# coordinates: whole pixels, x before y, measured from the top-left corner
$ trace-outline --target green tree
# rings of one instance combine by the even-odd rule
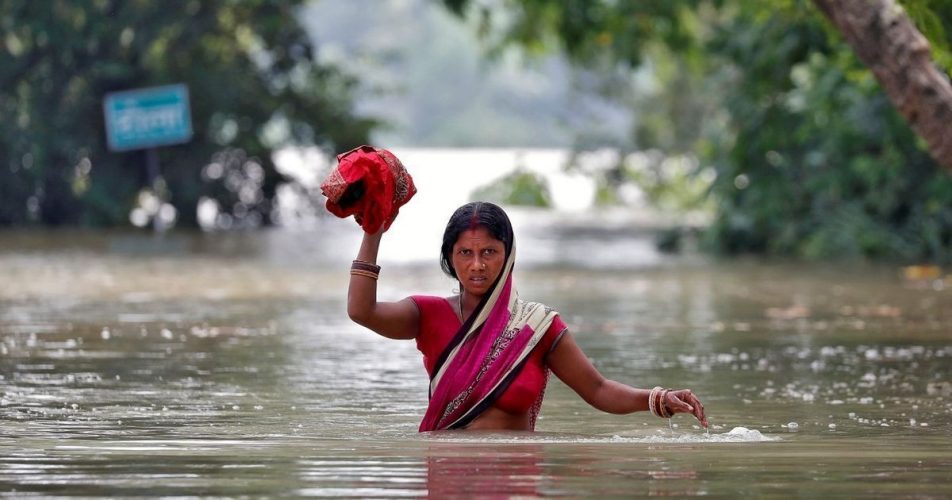
[[[330,151],[344,150],[364,142],[374,121],[355,117],[351,109],[352,79],[338,69],[316,63],[311,41],[295,20],[298,1],[248,0],[244,1],[68,0],[4,0],[0,21],[0,113],[7,118],[0,122],[0,225],[32,224],[102,226],[128,224],[130,210],[141,202],[143,190],[165,195],[177,210],[179,223],[195,225],[197,201],[203,197],[216,201],[222,212],[243,225],[268,224],[277,185],[285,180],[275,167],[270,153],[285,144],[316,144]],[[106,150],[102,101],[106,92],[181,82],[189,87],[194,136],[190,143],[159,149],[164,182],[148,186],[145,151],[114,153]]]
[[[706,52],[699,49],[709,26],[717,26],[716,18],[729,19],[735,12],[765,18],[775,13],[809,9],[815,16],[822,12],[844,36],[862,60],[871,67],[897,108],[927,143],[935,158],[952,170],[952,144],[943,133],[952,111],[952,86],[947,75],[934,71],[933,59],[947,66],[952,59],[949,34],[946,30],[952,15],[952,4],[947,0],[907,0],[900,5],[896,0],[812,0],[783,0],[769,3],[740,0],[674,0],[666,2],[622,2],[603,0],[566,0],[558,3],[541,0],[510,0],[499,3],[474,6],[472,0],[442,0],[452,12],[479,16],[483,21],[483,31],[494,45],[518,43],[535,52],[557,46],[580,64],[589,65],[603,63],[637,66],[648,51],[660,43],[678,53],[681,59],[691,60]],[[927,49],[929,45],[920,30],[930,37],[932,58]],[[919,25],[913,25],[905,9]]]
[[[548,185],[543,177],[518,166],[515,171],[497,180],[476,189],[470,197],[474,200],[480,200],[506,204],[547,208],[552,206],[551,196]]]
[[[793,9],[763,16],[747,13],[739,15],[712,37],[711,48],[723,64],[724,102],[729,118],[712,143],[708,157],[718,172],[713,188],[718,213],[706,239],[713,249],[729,252],[757,252],[817,258],[862,256],[911,260],[948,261],[952,231],[952,178],[937,165],[880,89],[876,81],[834,33],[818,22],[813,11]]]
[[[949,261],[952,241],[952,183],[887,98],[879,84],[813,2],[798,0],[770,2],[676,0],[668,2],[644,2],[508,0],[503,10],[474,6],[467,0],[443,0],[453,10],[480,16],[491,44],[519,43],[531,50],[558,48],[582,65],[607,67],[614,74],[627,71],[629,81],[637,81],[639,68],[662,58],[679,69],[674,78],[661,72],[662,98],[652,98],[647,107],[636,102],[632,112],[653,111],[680,140],[657,140],[665,135],[649,132],[664,125],[635,130],[630,148],[663,147],[668,155],[687,147],[702,160],[697,167],[713,166],[716,173],[710,192],[716,207],[715,220],[705,239],[712,249],[730,252],[762,252],[810,257],[863,256]],[[931,41],[934,60],[947,64],[952,11],[947,0],[911,0],[904,3]],[[626,182],[633,174],[623,161],[604,175],[608,183]],[[838,9],[839,2],[821,2],[827,8]]]
[[[952,82],[947,74],[938,67],[930,52],[930,44],[896,0],[812,0],[817,7],[841,33],[858,58],[869,68],[890,100],[909,125],[924,142],[933,158],[952,172],[952,136],[949,132],[949,124],[952,120]],[[929,20],[937,18],[939,29],[943,28],[941,15],[950,15],[949,2],[944,4],[944,12],[929,11],[934,16],[920,18],[930,28]],[[934,36],[940,47],[944,41],[941,31]],[[921,1],[909,2],[921,6],[927,2]]]

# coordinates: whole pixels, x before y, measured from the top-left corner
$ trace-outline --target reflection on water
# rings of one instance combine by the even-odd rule
[[[313,495],[354,497],[480,495],[704,495],[945,496],[952,494],[950,432],[952,428],[952,295],[939,281],[908,281],[893,267],[709,261],[695,257],[663,257],[652,250],[646,234],[587,229],[562,221],[532,225],[525,214],[517,276],[521,294],[559,308],[588,355],[607,376],[638,386],[691,386],[703,397],[713,425],[707,432],[683,415],[667,423],[644,414],[621,417],[594,412],[559,382],[552,383],[536,433],[415,433],[425,407],[426,381],[420,357],[412,343],[383,340],[347,321],[344,305],[347,265],[358,243],[352,227],[328,220],[319,230],[206,235],[172,235],[8,233],[0,241],[0,492],[19,495]],[[381,296],[398,299],[411,292],[449,294],[454,286],[439,274],[433,249],[417,248],[393,234],[394,244],[382,250]]]

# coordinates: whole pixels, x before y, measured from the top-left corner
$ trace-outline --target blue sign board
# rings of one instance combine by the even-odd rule
[[[121,151],[184,143],[192,138],[192,130],[189,103],[188,88],[182,84],[145,88],[111,93],[107,94],[103,102],[108,146],[110,150]]]

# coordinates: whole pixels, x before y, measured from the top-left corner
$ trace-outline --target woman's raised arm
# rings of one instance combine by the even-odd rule
[[[373,234],[365,233],[351,274],[348,292],[348,315],[355,322],[385,337],[395,339],[413,339],[417,335],[419,323],[419,311],[415,303],[409,298],[396,302],[377,302],[377,279],[374,272],[365,270],[369,266],[375,266],[383,230]]]

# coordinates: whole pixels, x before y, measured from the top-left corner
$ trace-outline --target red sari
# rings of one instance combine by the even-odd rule
[[[521,371],[492,405],[509,413],[522,413],[532,410],[533,406],[543,393],[546,386],[548,371],[545,361],[547,354],[554,348],[566,327],[560,316],[556,316],[544,336],[528,357]],[[446,298],[434,296],[412,296],[420,311],[420,330],[416,340],[417,348],[423,355],[423,363],[428,374],[432,377],[437,359],[447,346],[461,325],[455,310]]]
[[[431,377],[429,406],[420,426],[420,432],[435,430],[463,428],[488,408],[496,406],[505,410],[530,411],[530,430],[534,428],[549,371],[545,364],[545,356],[557,342],[565,327],[555,311],[541,304],[519,300],[512,286],[511,274],[515,252],[514,244],[502,272],[490,290],[467,320],[462,325],[445,299],[429,297],[413,297],[421,312],[421,331],[418,337],[418,347],[424,354],[424,362]]]

